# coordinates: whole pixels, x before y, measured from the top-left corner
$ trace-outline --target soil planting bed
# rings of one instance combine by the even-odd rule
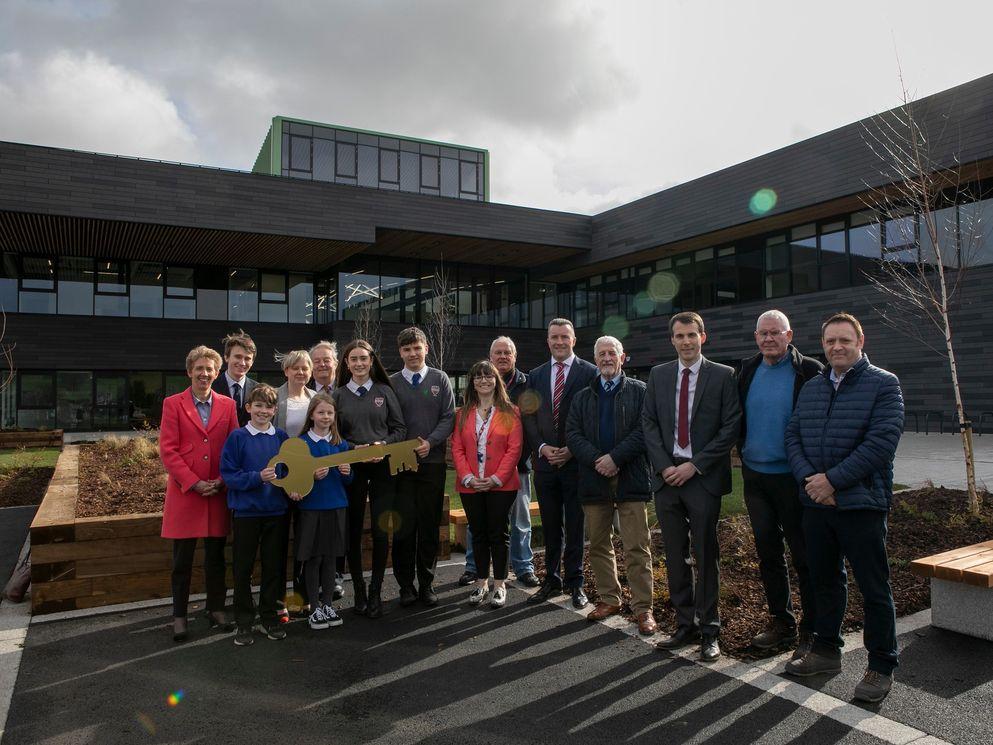
[[[0,473],[0,508],[16,506],[39,505],[42,501],[51,478],[54,472],[54,468],[48,467],[15,467]]]
[[[157,513],[162,512],[167,476],[158,455],[157,443],[145,438],[128,439],[112,437],[96,443],[81,446],[79,461],[79,490],[76,508],[76,517]]]
[[[987,540],[993,535],[993,497],[985,493],[979,517],[967,514],[965,494],[961,491],[938,488],[924,488],[896,494],[890,515],[887,544],[897,616],[907,616],[930,606],[929,580],[910,574],[909,565],[914,559]],[[768,619],[764,590],[761,583],[752,533],[747,514],[721,520],[719,527],[721,585],[720,602],[722,649],[736,657],[750,659],[773,656],[784,650],[759,651],[751,647],[750,639],[765,627]],[[653,535],[654,612],[662,633],[671,633],[675,628],[675,615],[670,605],[660,537]],[[849,568],[849,603],[844,625],[845,633],[862,628],[862,599]],[[623,613],[631,620],[629,591],[626,585],[623,549],[615,538],[615,549],[623,591]],[[588,558],[584,564],[585,588],[592,604],[599,598]],[[794,608],[800,608],[796,576],[790,567]],[[538,576],[544,576],[543,555],[535,555]]]

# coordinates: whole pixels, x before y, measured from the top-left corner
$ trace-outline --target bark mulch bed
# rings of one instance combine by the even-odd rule
[[[930,606],[929,581],[910,574],[909,565],[912,560],[943,551],[988,540],[993,536],[993,497],[984,494],[980,516],[971,516],[966,509],[966,497],[963,491],[929,487],[896,494],[889,518],[888,551],[897,616],[907,616]],[[721,520],[719,528],[721,588],[719,604],[722,624],[721,643],[725,652],[742,659],[756,659],[773,656],[785,650],[758,651],[750,646],[750,639],[765,627],[768,617],[764,591],[760,580],[757,557],[748,516],[744,514]],[[653,535],[654,612],[662,633],[671,633],[675,628],[675,615],[670,605],[660,537]],[[849,601],[844,626],[845,633],[862,628],[862,599],[849,568]],[[630,594],[626,584],[623,549],[615,538],[615,549],[623,591],[623,614],[631,620]],[[598,598],[594,576],[587,558],[584,564],[585,588],[592,605]],[[800,608],[796,576],[790,566],[794,608]],[[543,555],[535,555],[538,576],[544,575]]]
[[[154,513],[162,511],[167,477],[159,459],[157,443],[146,437],[133,438],[109,437],[99,442],[81,447],[79,462],[79,489],[76,510],[76,517]]]
[[[41,504],[54,471],[52,467],[17,466],[0,472],[0,508],[19,506],[37,505]]]

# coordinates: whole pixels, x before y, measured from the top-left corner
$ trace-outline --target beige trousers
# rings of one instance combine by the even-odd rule
[[[612,605],[621,605],[621,587],[618,579],[616,562],[611,537],[615,507],[618,514],[621,538],[625,553],[628,579],[632,595],[631,609],[637,615],[652,609],[653,583],[649,528],[647,514],[647,502],[600,502],[583,504],[590,543],[589,550],[590,562],[595,575],[598,591],[602,602]]]

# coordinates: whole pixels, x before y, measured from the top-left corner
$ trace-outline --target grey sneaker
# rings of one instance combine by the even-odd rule
[[[799,660],[811,651],[813,643],[813,633],[801,631],[799,635],[799,641],[791,659],[794,660]]]
[[[841,672],[841,660],[840,655],[836,658],[823,655],[816,652],[810,651],[800,659],[792,660],[785,665],[785,673],[800,677],[807,677],[822,674]]]
[[[856,686],[854,696],[857,700],[870,703],[877,703],[883,700],[887,696],[891,689],[892,685],[892,676],[884,674],[874,670],[867,669],[862,679]]]
[[[254,643],[253,630],[250,628],[239,628],[234,639],[234,644],[237,646],[249,646]]]
[[[777,618],[770,621],[765,630],[754,636],[751,643],[754,648],[761,650],[766,650],[775,648],[785,644],[792,643],[797,639],[797,631],[795,627],[792,627]]]
[[[311,629],[318,630],[329,629],[329,623],[322,606],[317,606],[310,615],[308,622]]]

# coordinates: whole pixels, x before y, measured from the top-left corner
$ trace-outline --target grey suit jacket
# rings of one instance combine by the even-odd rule
[[[286,426],[286,416],[288,392],[288,383],[285,383],[277,389],[277,410],[274,424],[278,428],[285,430]],[[316,394],[314,390],[304,386],[303,391],[308,400]],[[291,436],[296,436],[296,433],[292,433]]]
[[[696,385],[690,419],[690,441],[693,454],[691,461],[699,472],[695,477],[710,494],[720,496],[731,492],[731,471],[730,452],[738,436],[742,416],[733,369],[727,366],[711,362],[704,357]],[[665,485],[660,474],[673,464],[675,417],[676,383],[679,361],[675,360],[654,367],[651,371],[642,415],[645,443],[652,469],[654,491]]]

